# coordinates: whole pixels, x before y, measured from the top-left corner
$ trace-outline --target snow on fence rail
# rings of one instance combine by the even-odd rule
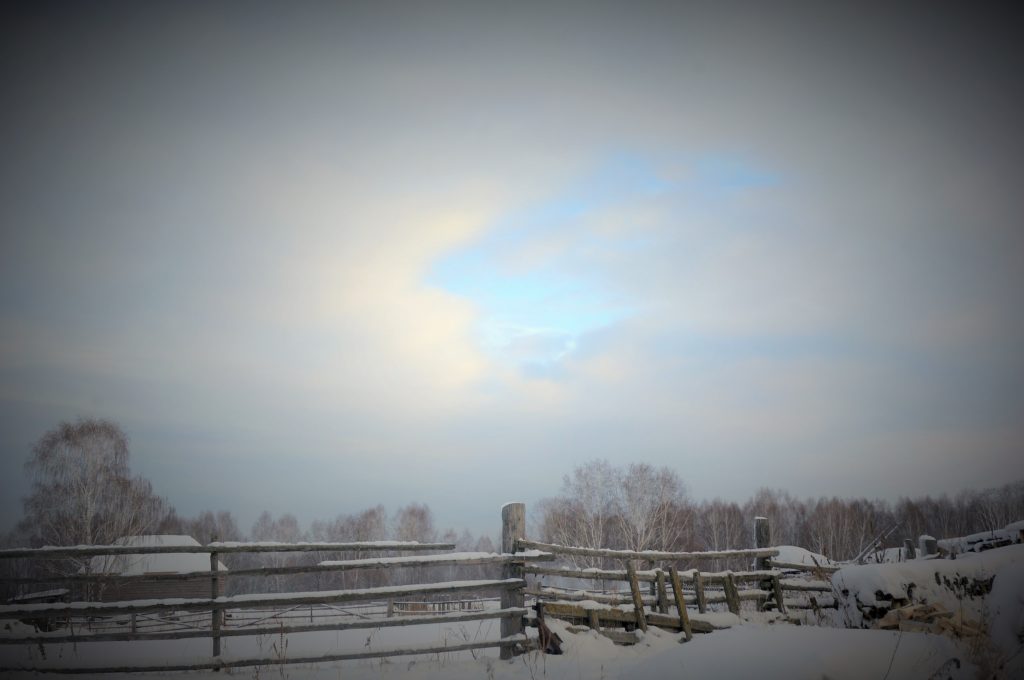
[[[38,670],[57,673],[153,672],[212,669],[281,663],[307,663],[417,654],[431,654],[499,646],[503,656],[512,656],[512,648],[527,642],[521,628],[496,640],[466,642],[439,646],[416,646],[286,659],[272,658],[220,659],[220,640],[225,637],[391,627],[494,619],[522,621],[527,612],[521,599],[507,594],[524,590],[525,580],[511,575],[498,579],[471,580],[311,592],[218,596],[219,580],[228,576],[380,569],[522,563],[523,555],[478,552],[323,561],[316,565],[275,568],[241,569],[223,573],[217,567],[218,556],[226,552],[329,552],[453,550],[454,544],[386,541],[350,543],[213,543],[203,546],[84,546],[2,550],[0,558],[33,558],[54,559],[102,555],[131,555],[161,553],[209,553],[211,571],[176,574],[118,576],[127,579],[170,581],[208,577],[211,584],[211,598],[170,598],[108,602],[59,602],[0,605],[0,618],[40,622],[78,618],[131,616],[131,629],[123,631],[69,634],[56,633],[1,636],[0,643],[37,644],[82,643],[102,641],[171,640],[207,637],[212,639],[212,656],[208,659],[170,666],[123,666],[75,668],[68,667],[39,669],[0,663],[0,672]],[[230,628],[224,626],[226,612],[324,606],[347,603],[495,591],[503,593],[502,604],[498,609],[457,610],[441,615],[394,616],[389,606],[388,616],[353,616],[349,620],[302,624],[278,621],[272,627],[256,625]],[[139,630],[138,618],[182,612],[207,612],[204,626],[192,625],[176,630]],[[99,580],[107,574],[77,574],[67,580]],[[55,577],[17,579],[20,583],[53,582]],[[544,559],[544,555],[529,553],[532,559]]]
[[[608,558],[625,563],[625,569],[580,568],[525,565],[524,574],[598,581],[627,582],[630,590],[609,593],[536,586],[525,591],[543,603],[549,613],[587,621],[590,627],[600,631],[601,620],[632,625],[645,629],[647,622],[686,631],[688,640],[692,630],[707,632],[715,627],[706,621],[691,622],[686,610],[687,605],[696,605],[700,614],[705,615],[709,604],[725,603],[731,615],[739,615],[741,601],[755,601],[760,609],[772,607],[784,615],[789,608],[817,609],[837,606],[833,595],[819,602],[818,593],[833,593],[832,583],[822,579],[811,581],[781,577],[780,564],[770,561],[779,555],[779,549],[763,546],[752,549],[692,552],[642,551],[567,546],[521,539],[516,542],[516,548],[542,550],[546,554]],[[747,571],[702,572],[698,570],[678,571],[674,562],[726,559],[746,558],[755,559],[758,569]],[[787,568],[824,575],[833,570],[808,565],[785,564]],[[767,542],[767,520],[758,517],[758,540]],[[786,590],[812,594],[807,600],[785,599]],[[646,562],[651,568],[643,571],[635,569],[634,562]],[[640,582],[650,583],[649,594],[640,593]],[[659,562],[673,563],[667,570],[653,567]],[[633,604],[634,612],[624,612],[617,606]],[[610,636],[617,640],[621,635],[613,632]],[[668,616],[672,606],[676,612],[674,616]],[[657,610],[645,612],[645,606]],[[740,588],[741,583],[751,587]]]

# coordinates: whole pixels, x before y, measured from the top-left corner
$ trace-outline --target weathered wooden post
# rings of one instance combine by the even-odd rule
[[[656,569],[656,582],[657,596],[656,605],[659,613],[666,614],[668,611],[668,607],[666,585],[665,572],[661,569]]]
[[[732,613],[738,615],[740,610],[738,591],[734,580],[733,573],[730,571],[726,573],[723,584],[728,609]]]
[[[635,613],[636,626],[645,632],[647,631],[647,625],[643,602],[635,567],[632,560],[626,560],[626,566],[627,576],[629,580]]]
[[[754,518],[755,528],[755,547],[759,549],[770,548],[770,523],[767,517],[758,516]],[[757,557],[755,564],[756,570],[766,570],[770,568],[770,558],[766,557]]]
[[[929,535],[923,535],[919,537],[919,544],[922,556],[928,556],[938,554],[937,540],[933,537]]]
[[[674,564],[669,566],[674,597],[680,621],[681,627],[685,635],[685,641],[690,641],[692,638],[692,630],[685,603],[685,599],[678,571]]]
[[[696,599],[699,613],[706,613],[707,607],[707,603],[702,574],[699,570],[695,570],[693,574],[693,579]]]
[[[773,596],[775,600],[777,609],[782,615],[787,615],[788,613],[784,600],[784,595],[779,576],[776,574],[771,577],[771,584]]]
[[[518,541],[525,538],[525,504],[520,502],[506,503],[502,508],[502,530],[501,549],[503,554],[515,554],[518,550]],[[501,595],[501,608],[522,608],[524,604],[524,588],[505,588]],[[501,618],[501,638],[523,634],[523,616]],[[521,562],[510,561],[503,564],[503,579],[524,578],[523,566]],[[500,659],[505,660],[512,659],[515,653],[512,646],[502,646],[500,650]]]
[[[914,544],[912,539],[904,539],[905,559],[911,560],[916,558],[916,553]]]
[[[220,636],[221,622],[220,611],[214,603],[211,610],[211,623],[212,653],[213,657],[219,657],[221,650],[221,641]],[[210,555],[211,585],[211,599],[216,600],[219,596],[219,573],[218,554],[215,550],[211,550]],[[217,536],[213,536],[211,543],[216,541]],[[214,669],[216,672],[220,669]]]

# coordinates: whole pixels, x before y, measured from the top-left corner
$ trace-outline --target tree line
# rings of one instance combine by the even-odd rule
[[[894,546],[923,534],[949,538],[995,529],[1024,517],[1024,480],[991,489],[963,491],[954,496],[902,498],[894,503],[880,499],[824,497],[800,499],[783,490],[763,488],[745,502],[692,499],[682,478],[673,469],[636,463],[618,467],[603,459],[581,464],[564,477],[560,493],[530,509],[529,535],[543,541],[578,546],[638,550],[697,551],[745,548],[753,546],[753,517],[769,517],[772,545],[798,545],[836,560],[852,559],[881,534],[896,525],[885,545]],[[248,532],[243,532],[230,511],[204,511],[193,517],[183,517],[141,477],[130,473],[128,440],[121,428],[108,420],[81,420],[60,425],[38,440],[25,467],[32,480],[31,492],[24,502],[24,517],[2,541],[8,546],[111,544],[121,537],[150,534],[187,534],[204,544],[214,540],[230,541],[337,542],[392,540],[453,543],[458,551],[495,552],[492,537],[436,528],[429,506],[411,503],[389,515],[383,504],[302,527],[294,515],[262,513]],[[482,566],[435,568],[431,570],[366,571],[228,578],[228,593],[367,587],[429,579],[444,580],[498,576],[494,569]],[[87,560],[0,560],[0,583],[7,597],[16,590],[3,575],[63,576],[89,570]],[[373,556],[322,552],[237,554],[223,556],[228,569],[315,564],[322,560]],[[742,569],[750,566],[741,560],[721,560],[712,569]],[[577,558],[579,567],[610,566],[598,558]]]
[[[952,497],[947,495],[899,498],[895,503],[880,499],[824,497],[800,499],[781,489],[762,488],[744,502],[692,499],[683,480],[673,469],[640,463],[617,467],[605,460],[595,460],[578,466],[564,478],[560,495],[542,501],[532,532],[541,540],[566,545],[636,550],[701,551],[748,548],[754,546],[753,517],[769,517],[772,545],[797,545],[837,561],[852,559],[888,529],[897,526],[881,547],[899,547],[904,539],[927,534],[940,538],[962,536],[1001,528],[1024,517],[1024,480],[985,490],[964,490]],[[716,568],[742,569],[750,566],[741,560],[722,560]],[[585,567],[606,566],[600,558],[577,558],[577,565]]]

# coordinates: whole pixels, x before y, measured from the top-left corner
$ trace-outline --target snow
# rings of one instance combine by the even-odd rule
[[[814,566],[832,566],[836,563],[824,556],[801,547],[795,546],[784,545],[782,546],[775,546],[779,553],[773,560],[778,562]]]
[[[113,573],[121,575],[136,575],[160,573],[186,573],[210,571],[210,559],[206,553],[154,553],[148,554],[110,556],[96,556],[90,559],[90,572],[95,573]],[[121,547],[201,547],[200,543],[190,536],[184,535],[144,535],[118,538],[114,545]],[[218,561],[218,569],[225,572],[227,567]]]
[[[563,621],[547,619],[548,626],[563,640],[563,654],[558,656],[531,653],[500,662],[497,649],[393,658],[280,667],[280,675],[295,680],[372,680],[391,677],[407,680],[507,680],[603,678],[607,680],[686,677],[707,680],[728,678],[853,680],[866,677],[926,680],[946,664],[946,673],[939,676],[966,680],[975,676],[975,669],[952,639],[927,634],[748,623],[696,637],[680,645],[681,635],[652,628],[634,646],[622,647],[593,631],[571,634]],[[500,625],[496,620],[470,624],[415,626],[405,628],[290,635],[283,653],[292,659],[311,653],[341,653],[410,645],[455,644],[469,640],[497,639]],[[65,647],[58,652],[65,657],[41,659],[36,648],[22,648],[13,656],[8,649],[0,649],[4,662],[30,661],[38,666],[65,664],[72,658],[85,667],[118,662],[181,663],[203,659],[210,649],[208,639],[157,643],[98,643]],[[280,653],[275,635],[263,639],[231,638],[224,640],[224,659]],[[279,668],[240,668],[229,673],[244,677],[279,676]],[[206,671],[181,675],[189,680],[221,680],[229,674]],[[130,677],[149,680],[163,675],[148,674]],[[39,677],[25,672],[10,677]],[[960,667],[948,662],[959,658]]]
[[[841,600],[841,615],[847,624],[852,626],[871,625],[865,615],[864,608],[891,606],[892,599],[904,600],[908,603],[937,604],[968,619],[987,624],[990,637],[996,648],[994,653],[1001,658],[1014,658],[1012,667],[1024,677],[1024,654],[1015,654],[1024,639],[1024,545],[1018,544],[976,553],[968,553],[953,559],[921,559],[892,564],[858,565],[844,566],[832,578],[836,590],[846,594]],[[985,594],[986,584],[991,578],[991,592]]]

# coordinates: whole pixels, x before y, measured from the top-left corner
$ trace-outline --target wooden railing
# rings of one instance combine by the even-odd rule
[[[685,631],[688,640],[692,632],[710,632],[713,626],[701,621],[691,621],[686,609],[689,604],[695,606],[700,614],[706,613],[711,605],[724,604],[730,613],[739,615],[742,602],[753,601],[760,610],[774,609],[786,615],[789,609],[817,609],[835,606],[831,583],[823,579],[791,578],[774,568],[743,571],[704,572],[697,569],[678,571],[676,563],[742,558],[756,560],[762,564],[778,555],[779,551],[773,548],[691,552],[637,551],[567,546],[522,539],[516,543],[519,550],[538,550],[550,555],[598,557],[624,563],[624,569],[580,568],[526,564],[522,570],[526,574],[542,577],[557,577],[628,584],[629,589],[610,592],[560,588],[535,585],[527,589],[526,594],[536,597],[548,614],[582,621],[618,640],[623,636],[601,629],[602,622],[645,629],[648,624]],[[815,594],[802,598],[785,598],[786,591]],[[813,572],[817,567],[806,565],[784,565]],[[649,564],[652,568],[640,571],[634,567],[637,562]],[[642,593],[639,583],[649,583],[649,593]],[[588,601],[613,607],[582,606]],[[632,605],[634,611],[626,611],[615,605]],[[657,563],[671,563],[665,568],[656,567]],[[818,593],[829,593],[819,599]]]
[[[21,665],[0,665],[0,672],[39,670],[60,673],[159,672],[202,670],[287,663],[309,663],[418,654],[431,654],[497,647],[510,656],[512,648],[528,642],[519,624],[519,632],[492,640],[461,641],[444,645],[398,647],[299,657],[221,658],[221,638],[238,636],[273,635],[500,619],[522,621],[528,611],[520,604],[492,609],[458,607],[443,613],[430,612],[402,617],[386,604],[413,598],[435,598],[480,593],[521,593],[526,583],[522,578],[481,579],[340,590],[217,596],[220,580],[226,577],[454,566],[522,564],[522,558],[511,554],[479,553],[451,553],[322,561],[315,565],[239,569],[228,572],[218,569],[218,557],[226,553],[271,552],[389,552],[453,550],[453,544],[398,542],[360,542],[350,543],[213,543],[203,546],[87,546],[0,550],[0,558],[62,559],[109,555],[135,555],[161,553],[209,553],[212,570],[179,574],[118,576],[119,580],[175,581],[209,577],[212,597],[108,602],[63,602],[0,605],[0,618],[40,622],[122,618],[132,621],[129,630],[96,630],[87,625],[66,632],[0,635],[0,644],[44,645],[106,641],[173,640],[208,637],[212,640],[211,657],[205,661],[151,666],[137,665],[35,668]],[[311,610],[367,601],[381,603],[371,615],[334,616],[334,620],[322,621]],[[169,614],[192,617],[189,622],[161,630],[152,622]],[[65,578],[72,582],[102,579],[106,575],[76,574]],[[55,577],[30,577],[17,578],[17,583],[50,583]],[[242,624],[245,612],[264,612],[264,617],[250,617]],[[302,616],[286,616],[299,608],[304,608]],[[241,625],[229,625],[237,616]],[[304,622],[307,609],[310,621]],[[260,625],[269,620],[275,625]]]

